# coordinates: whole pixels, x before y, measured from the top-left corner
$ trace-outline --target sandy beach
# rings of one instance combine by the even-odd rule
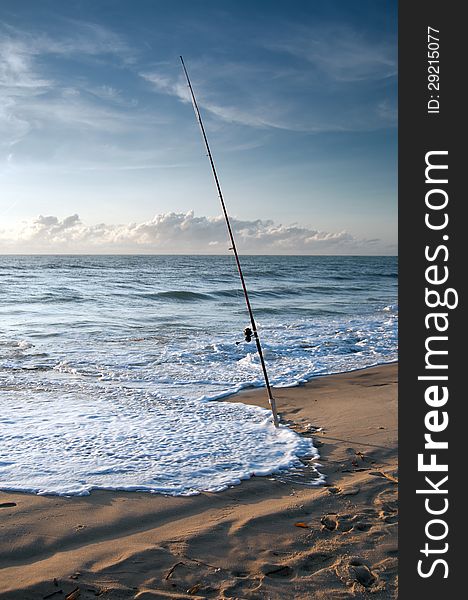
[[[334,599],[359,598],[392,599],[397,595],[397,367],[396,363],[333,376],[320,377],[303,386],[277,389],[275,395],[283,420],[302,435],[312,436],[321,456],[319,469],[327,478],[325,486],[310,486],[313,469],[306,464],[301,471],[251,479],[223,492],[189,497],[170,497],[141,493],[93,492],[90,496],[69,498],[0,492],[1,555],[0,560],[0,598],[9,600],[64,599],[72,600],[97,598],[146,600],[159,598]],[[267,406],[264,389],[234,395],[230,400]]]

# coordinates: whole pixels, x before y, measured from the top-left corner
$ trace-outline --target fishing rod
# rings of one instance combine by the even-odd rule
[[[262,369],[275,427],[279,428],[279,421],[276,407],[276,403],[272,393],[262,349],[245,281],[234,237],[222,192],[216,169],[199,109],[183,58],[184,57],[180,56],[182,66],[190,92],[192,102],[195,113],[201,132],[211,167],[212,172],[226,223],[230,240],[232,245],[230,249],[233,251],[235,258],[239,275],[243,290],[252,329],[252,333],[255,341]],[[246,330],[246,340],[249,334],[248,330]]]

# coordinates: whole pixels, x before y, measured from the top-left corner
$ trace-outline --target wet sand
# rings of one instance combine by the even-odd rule
[[[321,455],[319,470],[327,476],[326,486],[313,487],[314,467],[306,461],[303,470],[253,479],[220,493],[184,498],[139,493],[93,492],[90,496],[69,498],[0,492],[0,598],[9,600],[64,599],[204,599],[217,598],[260,599],[336,599],[359,598],[388,599],[397,598],[397,364],[391,364],[345,374],[317,378],[304,386],[274,390],[281,418],[302,435],[312,436]],[[246,391],[229,400],[267,406],[265,390]]]

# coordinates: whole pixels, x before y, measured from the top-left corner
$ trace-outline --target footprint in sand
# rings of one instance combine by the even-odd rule
[[[220,591],[222,595],[217,595],[216,598],[231,598],[235,599],[239,598],[256,597],[256,593],[262,588],[262,581],[256,578],[250,579],[242,579],[234,583],[227,583]]]
[[[362,532],[368,531],[375,525],[368,519],[377,518],[377,512],[375,510],[372,514],[362,512],[355,514],[342,514],[338,515],[334,514],[330,514],[323,516],[321,520],[322,526],[322,530],[337,531],[344,533],[351,531]]]
[[[367,565],[362,563],[359,559],[355,559],[350,561],[349,572],[352,578],[365,587],[370,587],[376,580],[376,578]]]
[[[343,557],[336,565],[335,570],[336,575],[338,576],[345,585],[350,586],[357,583],[367,589],[374,588],[379,584],[379,576],[371,570],[371,566],[369,562],[360,556],[352,556],[348,558]]]
[[[357,521],[354,526],[353,529],[364,532],[369,531],[370,528],[371,530],[372,524],[370,523],[361,521]]]
[[[331,554],[323,552],[312,552],[306,556],[298,566],[298,574],[307,576],[313,574],[319,571],[332,565],[336,558]]]
[[[395,497],[396,495],[394,490],[385,490],[376,496],[374,503],[379,509],[378,515],[381,520],[388,524],[393,524],[398,522],[398,503]]]
[[[265,565],[262,569],[263,573],[268,577],[281,578],[288,578],[292,577],[293,573],[294,573],[292,568],[286,565]]]
[[[371,517],[373,517],[377,518],[377,517],[379,513],[376,509],[372,508],[361,508],[361,513],[368,515]]]
[[[246,571],[241,571],[235,570],[231,572],[234,577],[239,578],[247,578],[249,575],[250,574]]]
[[[351,567],[351,569],[354,573],[355,578],[359,583],[365,587],[369,587],[375,582],[376,578],[372,573],[367,566],[361,565],[363,566],[359,566]]]
[[[333,531],[337,529],[338,525],[338,519],[337,515],[331,514],[327,514],[329,515],[325,515],[321,518],[322,530],[326,529],[330,531]]]

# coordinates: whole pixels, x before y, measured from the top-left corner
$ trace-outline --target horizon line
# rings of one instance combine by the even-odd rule
[[[0,253],[0,257],[21,256],[52,256],[56,257],[63,256],[102,256],[106,257],[117,256],[129,256],[133,257],[140,256],[204,256],[202,257],[211,256],[215,257],[232,256],[231,254],[199,253]],[[278,257],[352,257],[368,258],[377,257],[393,257],[397,258],[399,254],[293,254],[278,254],[246,253],[239,256],[256,256],[263,257],[267,256]]]

